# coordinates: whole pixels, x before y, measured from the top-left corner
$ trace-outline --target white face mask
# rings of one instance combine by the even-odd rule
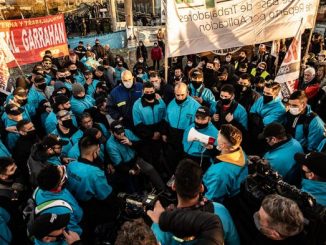
[[[128,89],[129,89],[133,86],[133,82],[131,81],[127,81],[129,82],[123,82],[123,86]]]
[[[159,90],[160,88],[160,82],[153,82],[153,87],[154,85],[155,90]]]
[[[290,107],[289,110],[290,114],[295,115],[293,116],[299,115],[301,111],[300,112],[299,108],[295,107],[295,108]]]

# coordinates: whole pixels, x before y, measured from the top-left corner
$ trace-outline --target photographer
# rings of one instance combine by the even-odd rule
[[[240,244],[237,231],[227,209],[223,205],[209,201],[201,196],[204,190],[204,186],[202,184],[202,171],[196,162],[186,159],[180,162],[175,173],[175,180],[171,188],[176,191],[178,200],[177,209],[191,210],[189,212],[194,211],[194,215],[197,211],[215,213],[220,219],[223,227],[225,244]],[[195,240],[195,237],[181,239],[174,236],[170,233],[162,231],[157,223],[153,223],[152,229],[157,239],[162,245],[169,244],[180,244],[180,240],[186,241]],[[194,219],[192,225],[201,224],[200,220]],[[181,228],[183,225],[186,231],[187,228],[186,224],[180,224]],[[151,212],[148,213],[151,217]],[[176,222],[180,222],[177,219]]]

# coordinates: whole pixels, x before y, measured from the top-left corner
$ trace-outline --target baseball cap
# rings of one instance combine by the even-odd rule
[[[199,116],[204,117],[210,116],[210,112],[208,108],[204,106],[202,106],[198,108],[196,112],[195,116]]]
[[[298,164],[299,163],[300,165],[304,165],[306,166],[313,172],[318,176],[322,178],[326,178],[326,154],[321,152],[311,152],[307,154],[301,153],[299,153],[295,154],[294,158]]]
[[[54,97],[55,104],[56,103],[58,105],[64,104],[68,102],[69,100],[69,98],[67,96],[60,94]]]
[[[286,131],[283,125],[279,123],[270,123],[272,124],[268,124],[264,129],[262,133],[258,135],[258,139],[264,139],[268,137],[277,137],[286,134]]]
[[[52,147],[56,145],[58,145],[63,146],[68,144],[69,142],[65,140],[61,140],[59,136],[50,134],[51,135],[49,135],[45,137],[44,138],[41,143],[42,147],[45,149],[51,148]]]
[[[69,222],[70,218],[70,213],[63,214],[59,214],[47,213],[46,214],[42,214],[35,218],[33,225],[31,227],[30,231],[30,235],[40,240],[46,236],[53,231],[61,229],[67,226]]]
[[[18,105],[12,104],[7,104],[5,108],[5,112],[10,115],[18,115],[22,114],[25,110],[23,108],[16,106]]]
[[[112,132],[113,132],[119,135],[120,134],[125,132],[124,126],[118,121],[115,121],[111,123],[111,128]]]

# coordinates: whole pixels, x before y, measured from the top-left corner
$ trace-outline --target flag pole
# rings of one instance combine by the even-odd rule
[[[318,1],[318,5],[316,5],[315,17],[313,21],[313,25],[311,29],[310,30],[308,42],[306,50],[305,51],[304,58],[303,62],[304,60],[303,66],[305,66],[307,62],[307,59],[306,58],[309,52],[309,47],[310,49],[311,42],[313,31],[315,27],[317,18],[318,11],[318,7],[320,3],[320,0]]]
[[[167,84],[168,81],[168,62],[167,49],[168,51],[167,46],[167,32],[165,27],[164,34],[164,40],[165,44],[164,47],[165,50],[164,54],[165,52],[164,57],[164,77]],[[167,20],[166,21],[167,23]]]

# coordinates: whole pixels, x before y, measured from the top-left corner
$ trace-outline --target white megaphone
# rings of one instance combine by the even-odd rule
[[[213,145],[215,142],[215,138],[201,133],[196,130],[195,128],[191,128],[188,135],[188,139],[187,137],[188,142],[197,141],[198,141],[206,145]]]

